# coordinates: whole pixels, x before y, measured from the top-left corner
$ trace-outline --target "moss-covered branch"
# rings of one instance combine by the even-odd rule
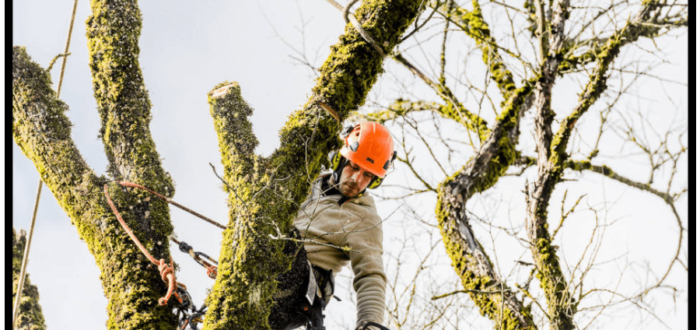
[[[13,116],[13,136],[16,143],[27,157],[35,164],[41,178],[78,230],[79,235],[86,243],[102,273],[101,277],[104,292],[109,301],[108,306],[109,315],[107,329],[171,329],[177,324],[170,308],[157,306],[157,301],[167,290],[156,269],[151,267],[122,229],[106,203],[102,193],[102,186],[108,182],[106,178],[96,176],[83,159],[70,137],[70,122],[64,113],[69,107],[58,99],[51,87],[51,81],[49,73],[31,60],[24,48],[15,46],[13,50],[12,78]],[[168,258],[166,237],[173,230],[164,218],[168,212],[165,202],[144,199],[140,200],[113,185],[110,193],[120,210],[129,210],[132,206],[134,211],[122,213],[125,219],[156,258]]]
[[[36,285],[32,285],[29,279],[29,274],[25,274],[25,279],[23,287],[21,300],[14,329],[21,330],[42,330],[46,329],[45,321],[39,301],[39,293]],[[18,289],[22,262],[27,240],[26,232],[22,229],[18,235],[13,227],[12,236],[12,297],[13,305]],[[9,314],[5,317],[11,317]]]
[[[450,89],[442,83],[437,83],[433,81],[404,58],[400,53],[392,57],[407,68],[422,80],[438,94],[445,102],[446,106],[438,108],[438,112],[444,117],[461,123],[469,130],[477,133],[481,141],[485,140],[490,132],[485,121],[479,116],[470,111],[460,102],[457,99]],[[398,105],[403,108],[406,105]]]
[[[228,172],[225,179],[237,196],[231,196],[229,201],[241,197],[240,207],[233,205],[229,227],[224,233],[218,278],[206,302],[209,308],[205,321],[205,329],[268,329],[267,320],[276,288],[275,277],[290,267],[292,253],[284,253],[285,241],[270,238],[289,232],[300,203],[306,198],[311,182],[318,174],[328,152],[339,146],[337,136],[342,120],[364,103],[367,94],[382,71],[382,56],[367,43],[350,24],[338,43],[332,47],[329,57],[320,69],[320,74],[310,99],[302,109],[292,113],[280,133],[281,146],[262,164],[253,165],[249,183],[240,181],[244,168],[255,162],[253,158],[246,160],[237,150],[236,140],[255,141],[252,132],[245,130],[233,132],[234,125],[230,123],[238,112],[238,120],[246,121],[246,114],[238,88],[227,88],[219,97],[213,97],[215,91],[209,95],[220,143],[224,165]],[[420,0],[362,1],[355,14],[362,26],[387,53],[399,42],[401,35],[422,9]],[[244,121],[240,127],[250,127]]]
[[[507,102],[489,136],[477,153],[462,169],[439,185],[436,212],[438,223],[448,255],[452,261],[452,265],[460,279],[465,290],[469,290],[470,295],[482,314],[494,321],[496,329],[535,329],[529,306],[524,306],[507,285],[500,279],[487,255],[474,235],[467,216],[466,203],[472,196],[493,186],[506,171],[518,158],[515,148],[519,134],[519,123],[522,112],[530,106],[532,100],[531,93],[534,81],[529,81],[523,87],[519,88]]]
[[[100,133],[109,163],[109,172],[115,179],[134,182],[156,190],[170,197],[174,194],[172,181],[163,169],[148,127],[151,119],[150,103],[138,59],[140,51],[138,44],[141,30],[141,14],[136,0],[115,1],[111,0],[92,0],[91,4],[92,14],[86,22],[89,53],[89,62],[93,80],[94,93],[102,124]]]
[[[673,29],[688,26],[688,17],[683,15],[675,17],[656,18],[653,22],[647,22],[641,25],[641,22],[633,23],[632,27],[626,25],[621,29],[616,31],[609,37],[602,38],[597,37],[581,41],[573,40],[568,40],[560,52],[562,60],[559,66],[559,74],[563,75],[581,68],[587,64],[597,61],[597,54],[601,52],[603,47],[609,42],[610,38],[624,34],[624,38],[620,39],[622,46],[634,42],[640,38],[654,38],[662,35],[666,32]],[[586,52],[580,53],[579,49],[587,48]]]
[[[440,104],[436,102],[418,101],[410,101],[402,99],[398,99],[385,110],[367,114],[356,114],[355,116],[365,118],[363,119],[384,123],[408,115],[409,113],[421,111],[433,111],[444,118],[464,123],[467,130],[478,133],[485,140],[490,132],[484,120],[460,106],[462,108],[456,108],[452,103]],[[467,120],[462,120],[467,117]]]
[[[589,161],[575,161],[567,160],[565,163],[565,167],[579,172],[586,170],[603,175],[609,178],[634,188],[651,193],[659,197],[669,204],[673,204],[674,200],[673,196],[661,191],[655,189],[651,187],[651,184],[638,182],[620,175],[614,171],[609,167],[605,165],[594,165]]]
[[[552,246],[552,238],[549,233],[547,221],[547,210],[552,192],[561,178],[569,156],[566,152],[568,141],[577,121],[598,99],[605,89],[609,66],[618,54],[623,44],[622,39],[631,37],[626,31],[635,21],[627,22],[626,28],[611,37],[606,44],[596,56],[597,64],[575,108],[570,115],[563,120],[556,135],[551,136],[550,126],[552,122],[546,111],[538,111],[537,115],[546,117],[538,122],[537,128],[538,164],[538,176],[531,191],[527,195],[528,212],[526,226],[531,245],[531,250],[536,266],[538,280],[547,300],[552,329],[571,329],[575,327],[573,317],[577,310],[577,303],[573,298],[562,270],[555,250]],[[649,17],[657,3],[653,1],[644,3],[635,20],[642,21]],[[550,79],[554,79],[554,72],[550,70]],[[545,68],[551,70],[556,63],[551,63],[553,67]],[[550,132],[545,135],[545,130]]]
[[[488,25],[484,20],[478,0],[472,0],[473,10],[468,10],[455,5],[452,9],[449,4],[442,4],[439,9],[439,13],[441,14],[461,29],[469,36],[475,40],[482,53],[483,62],[487,65],[491,78],[497,85],[500,90],[505,102],[512,96],[516,89],[512,74],[508,69],[498,51],[503,51],[516,58],[520,59],[521,57],[498,45],[492,36]],[[435,7],[439,3],[430,3]]]

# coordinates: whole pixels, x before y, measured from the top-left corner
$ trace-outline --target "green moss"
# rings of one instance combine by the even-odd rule
[[[23,47],[14,47],[12,72],[13,82],[13,136],[16,143],[27,157],[34,163],[43,182],[47,186],[76,227],[80,236],[86,243],[101,271],[101,278],[104,292],[109,301],[108,306],[109,317],[107,325],[109,329],[171,329],[177,323],[169,307],[157,307],[157,301],[167,290],[155,267],[148,268],[149,263],[141,260],[141,254],[125,233],[108,207],[103,196],[102,186],[109,181],[103,177],[97,177],[83,159],[70,137],[70,122],[64,113],[69,108],[57,98],[52,88],[49,74],[30,59]],[[168,218],[167,203],[153,199],[148,200],[137,193],[129,193],[124,189],[113,184],[109,187],[112,198],[131,228],[156,258],[168,259],[167,237],[172,231]]]
[[[546,227],[538,230],[538,239],[535,246],[533,254],[537,268],[536,277],[538,279],[548,301],[550,320],[554,329],[574,329],[572,314],[573,316],[576,312],[576,306],[571,295],[566,289],[566,282],[562,273],[558,258],[555,250],[551,244],[551,239]]]
[[[624,44],[623,40],[629,36],[627,27],[620,32],[615,34],[609,38],[606,44],[596,55],[597,66],[590,78],[589,82],[586,86],[584,91],[579,97],[579,103],[575,110],[566,118],[561,122],[559,130],[552,140],[550,162],[556,170],[556,175],[560,176],[564,167],[564,163],[568,158],[566,150],[570,136],[578,120],[599,98],[607,88],[607,79],[609,66],[619,53],[621,48]]]
[[[501,91],[505,102],[512,96],[516,89],[512,74],[507,68],[499,54],[499,50],[494,39],[491,35],[489,26],[484,20],[478,0],[473,0],[472,4],[474,8],[472,12],[460,7],[455,7],[452,12],[448,10],[447,6],[443,6],[443,11],[456,22],[460,28],[476,41],[477,45],[481,49],[483,61],[487,65],[490,77],[497,85]]]
[[[448,257],[451,259],[453,268],[459,277],[464,289],[470,290],[469,294],[471,299],[479,309],[481,315],[486,316],[495,322],[494,329],[535,329],[529,307],[515,311],[511,310],[510,304],[504,304],[503,299],[514,300],[517,305],[522,305],[507,287],[501,292],[501,284],[491,277],[483,275],[476,275],[484,271],[484,266],[479,263],[484,262],[488,263],[488,267],[493,267],[488,258],[481,262],[476,259],[464,238],[457,229],[458,225],[455,218],[452,214],[462,214],[461,205],[453,205],[446,199],[446,192],[451,189],[440,186],[436,211],[439,226]],[[479,249],[483,250],[479,244]]]
[[[171,198],[174,193],[174,188],[171,178],[163,169],[148,127],[151,119],[151,105],[145,86],[138,59],[140,51],[138,44],[141,28],[141,15],[136,0],[117,1],[93,0],[91,4],[92,14],[87,20],[86,32],[89,51],[89,65],[92,73],[94,94],[102,123],[100,133],[109,163],[108,173],[116,179],[134,182],[157,190]]]
[[[36,286],[31,284],[28,273],[25,273],[25,280],[23,285],[22,296],[20,300],[20,306],[18,312],[15,330],[42,330],[46,329],[45,321],[39,301],[39,292]],[[12,236],[12,303],[13,308],[19,284],[22,260],[25,250],[27,239],[26,233],[22,230],[18,236],[13,227]],[[14,316],[8,314],[6,317],[10,318]]]

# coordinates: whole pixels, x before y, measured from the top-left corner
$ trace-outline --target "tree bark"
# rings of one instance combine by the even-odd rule
[[[649,18],[650,13],[657,5],[655,1],[645,2],[633,20],[627,22],[623,29],[612,36],[596,55],[597,64],[572,113],[562,121],[556,135],[552,134],[551,126],[554,114],[550,108],[551,91],[560,63],[557,55],[563,42],[563,37],[554,38],[555,34],[550,37],[551,48],[543,68],[544,78],[538,85],[536,107],[536,126],[538,175],[531,190],[527,187],[527,214],[526,227],[533,257],[536,266],[538,279],[547,299],[551,329],[570,330],[575,328],[573,317],[577,310],[577,304],[573,297],[567,280],[561,269],[556,251],[552,245],[552,238],[549,233],[547,221],[547,210],[552,193],[556,185],[561,179],[569,156],[566,151],[569,138],[578,120],[597,100],[605,89],[609,66],[618,54],[625,38],[629,42],[635,42],[640,34],[634,32],[628,35],[627,30]],[[561,33],[563,26],[560,18],[565,17],[568,3],[564,2],[555,7],[552,29]]]
[[[80,236],[87,244],[100,270],[104,293],[108,300],[108,314],[107,329],[171,329],[178,323],[171,307],[157,306],[158,299],[166,293],[167,289],[157,270],[141,253],[120,226],[104,199],[103,188],[110,180],[96,175],[86,164],[70,137],[70,123],[64,113],[68,108],[51,88],[50,74],[31,60],[23,47],[13,47],[13,135],[16,143],[37,168],[42,179],[76,226]],[[133,48],[119,48],[125,39],[134,44],[138,36],[139,14],[133,2],[104,3],[95,1],[92,6],[99,14],[88,20],[92,27],[98,29],[102,34],[89,36],[90,42],[111,51],[93,52],[93,58],[102,58],[92,66],[107,73],[102,77],[94,71],[96,94],[103,119],[102,132],[110,162],[110,173],[119,179],[134,181],[172,195],[171,182],[160,166],[153,142],[147,128],[149,115],[143,85],[138,84],[138,77],[132,69],[138,66],[134,56],[126,56]],[[109,192],[128,225],[133,229],[139,239],[155,258],[169,261],[168,236],[172,231],[167,204],[161,200],[153,199],[141,192],[130,192],[111,183]],[[118,31],[131,31],[129,36],[119,36]],[[128,24],[136,25],[115,27],[110,24]],[[94,25],[97,21],[104,22],[104,26]]]
[[[367,94],[382,71],[383,58],[349,23],[338,43],[331,48],[331,54],[320,69],[320,76],[309,100],[303,108],[293,113],[280,133],[281,146],[268,158],[250,156],[257,142],[247,118],[252,112],[242,99],[240,87],[235,83],[222,83],[209,93],[209,100],[218,136],[231,208],[228,228],[224,233],[217,280],[207,300],[208,312],[205,319],[204,329],[269,329],[267,321],[276,287],[275,277],[288,269],[297,249],[285,250],[287,238],[300,203],[306,198],[311,184],[326,161],[326,154],[340,145],[337,136],[342,121],[353,111],[363,104]],[[355,13],[364,28],[387,54],[398,42],[402,34],[423,8],[419,0],[364,1]]]
[[[524,306],[511,289],[500,279],[487,255],[474,235],[467,216],[466,203],[472,196],[493,186],[518,157],[515,149],[519,134],[519,123],[521,115],[531,104],[532,81],[517,89],[502,111],[489,136],[477,153],[462,169],[439,185],[436,212],[438,223],[448,255],[452,261],[452,265],[460,279],[465,290],[471,290],[469,294],[481,312],[495,322],[495,329],[536,329],[529,306]]]
[[[45,321],[39,301],[39,294],[37,286],[32,284],[29,279],[29,274],[25,273],[26,278],[24,282],[20,304],[14,329],[21,330],[42,330],[46,329]],[[18,236],[13,227],[12,236],[12,297],[13,305],[18,289],[22,262],[25,250],[27,239],[26,233],[23,229]],[[6,317],[11,317],[7,314]]]

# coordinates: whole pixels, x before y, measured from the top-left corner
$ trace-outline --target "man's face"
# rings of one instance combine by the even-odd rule
[[[345,196],[351,198],[355,197],[363,191],[375,177],[375,175],[363,169],[355,163],[348,161],[348,164],[344,168],[341,174],[338,190]]]

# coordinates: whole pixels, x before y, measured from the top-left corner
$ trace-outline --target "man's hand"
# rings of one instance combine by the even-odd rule
[[[372,330],[376,329],[383,330],[390,330],[390,329],[379,324],[374,322],[367,322],[358,326],[356,330]]]

